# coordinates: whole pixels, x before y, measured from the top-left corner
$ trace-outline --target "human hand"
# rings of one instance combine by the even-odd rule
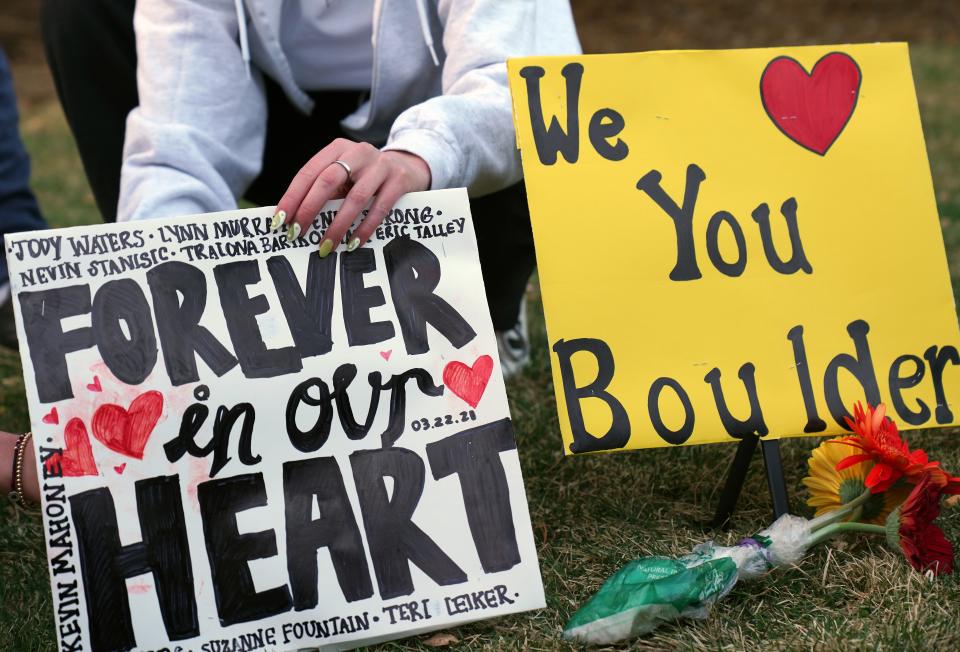
[[[337,139],[320,151],[301,168],[280,200],[271,227],[277,230],[283,223],[288,225],[288,238],[292,240],[307,229],[326,202],[343,194],[342,188],[346,186],[345,199],[335,219],[323,235],[318,252],[321,257],[328,255],[341,242],[349,227],[372,199],[373,203],[348,242],[346,251],[352,251],[367,241],[400,197],[409,192],[426,190],[430,187],[431,175],[429,167],[423,159],[411,153],[399,151],[381,151],[370,144]]]

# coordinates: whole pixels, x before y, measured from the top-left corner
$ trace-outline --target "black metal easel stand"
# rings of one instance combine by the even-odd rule
[[[762,440],[754,436],[742,439],[739,443],[733,460],[728,472],[725,484],[718,502],[716,514],[710,526],[716,528],[723,528],[727,526],[734,512],[752,459],[759,442],[764,459],[767,481],[773,508],[774,520],[789,511],[789,504],[780,451],[780,442],[776,439]]]

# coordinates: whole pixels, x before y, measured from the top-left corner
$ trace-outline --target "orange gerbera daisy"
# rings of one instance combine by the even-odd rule
[[[865,461],[873,461],[874,465],[865,479],[865,484],[873,494],[884,492],[902,477],[912,484],[917,484],[923,476],[927,476],[947,493],[960,493],[960,478],[953,478],[939,467],[939,461],[929,461],[927,454],[921,449],[910,452],[908,445],[900,436],[896,424],[885,415],[885,405],[881,404],[875,408],[868,405],[866,411],[858,401],[854,410],[854,420],[845,418],[847,424],[855,433],[838,440],[863,452],[848,456],[839,462],[835,468],[839,471]]]
[[[837,464],[847,457],[857,454],[858,450],[839,440],[827,440],[812,451],[808,462],[809,474],[802,481],[809,491],[808,505],[815,509],[815,517],[837,510],[858,497],[866,490],[865,480],[873,466],[873,462],[869,460],[850,465],[838,471]],[[843,520],[856,520],[861,522],[881,525],[885,523],[888,515],[903,502],[909,492],[909,486],[897,486],[889,491],[871,495],[856,513],[849,514]]]

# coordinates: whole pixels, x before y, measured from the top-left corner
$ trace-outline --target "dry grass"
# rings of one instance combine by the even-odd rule
[[[545,610],[459,628],[457,650],[572,650],[558,638],[563,623],[611,572],[633,557],[649,554],[676,554],[713,535],[724,545],[764,526],[769,520],[769,502],[759,459],[751,470],[732,532],[711,534],[699,524],[709,518],[734,447],[725,445],[653,450],[640,453],[567,459],[562,457],[538,297],[532,295],[535,358],[531,370],[508,386],[548,602]],[[849,538],[815,551],[797,567],[786,569],[753,584],[738,586],[707,620],[667,627],[629,646],[632,650],[960,650],[960,581],[953,576],[933,582],[914,572],[878,543]],[[955,287],[960,275],[960,55],[955,46],[916,47],[913,52],[923,116]],[[42,543],[37,520],[0,505],[0,650],[54,650],[53,624]],[[36,188],[49,218],[57,226],[95,221],[96,213],[65,125],[55,106],[47,105],[25,116],[24,128],[34,162]],[[0,424],[12,430],[28,427],[19,361],[16,354],[0,349]],[[794,512],[808,515],[801,480],[814,439],[795,439],[784,442],[784,461]],[[952,470],[960,470],[956,431],[913,434],[910,443],[923,447]],[[949,537],[960,542],[960,509],[946,510],[942,520]],[[427,649],[423,638],[383,645],[381,649]],[[597,39],[590,14],[579,4],[588,38]],[[932,12],[931,3],[920,2],[919,9]],[[613,48],[646,49],[643,44]]]

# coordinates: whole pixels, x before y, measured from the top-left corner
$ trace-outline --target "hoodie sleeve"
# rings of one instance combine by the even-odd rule
[[[259,72],[249,77],[238,43],[239,24],[233,0],[137,0],[134,21],[138,57],[137,78],[140,102],[127,119],[117,220],[131,220],[215,211],[236,208],[236,199],[259,173],[265,139],[266,104]]]
[[[431,168],[431,189],[467,187],[471,196],[479,196],[500,190],[517,182],[522,176],[512,116],[512,107],[505,62],[510,57],[559,54],[577,54],[581,52],[568,0],[437,0],[438,12],[443,29],[443,45],[446,56],[442,66],[442,94],[410,108],[399,115],[392,127],[385,150],[409,151],[423,158]]]

